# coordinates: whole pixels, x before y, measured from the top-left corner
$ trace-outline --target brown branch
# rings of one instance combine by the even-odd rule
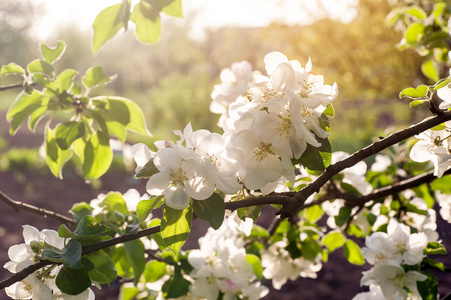
[[[156,233],[160,232],[160,226],[150,227],[135,234],[127,234],[95,244],[84,246],[82,250],[82,255],[86,255],[97,251],[103,249],[133,240]],[[226,208],[230,210],[235,210],[239,208],[265,204],[287,204],[290,198],[286,196],[270,195],[262,197],[258,197],[232,202],[225,203]],[[30,274],[49,264],[57,264],[47,260],[43,260],[33,265],[32,265],[13,275],[9,278],[0,282],[0,290],[26,278]]]
[[[24,87],[24,83],[22,82],[20,83],[12,84],[8,85],[0,86],[0,91],[3,91],[11,89],[19,88]]]
[[[75,225],[75,221],[72,219],[68,217],[58,213],[34,206],[33,205],[14,200],[9,197],[1,191],[0,192],[0,200],[4,202],[9,206],[17,211],[21,210],[25,210],[41,216],[48,217],[61,221],[66,224],[73,225]]]
[[[369,146],[356,152],[347,158],[334,164],[329,166],[317,179],[301,190],[297,194],[292,202],[281,209],[280,214],[282,218],[288,218],[297,214],[302,208],[306,199],[315,192],[317,192],[334,176],[343,170],[352,166],[368,157],[377,153],[408,138],[413,136],[447,121],[451,120],[451,111],[447,111],[442,114],[438,115],[427,120],[395,133],[379,141],[375,142]]]

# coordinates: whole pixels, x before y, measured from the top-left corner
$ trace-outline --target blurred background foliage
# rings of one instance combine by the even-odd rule
[[[165,25],[161,40],[154,46],[140,45],[133,36],[133,29],[120,33],[94,56],[90,46],[91,33],[78,30],[76,26],[58,28],[54,34],[46,43],[51,46],[56,45],[56,40],[64,40],[68,47],[63,57],[55,65],[57,71],[72,67],[82,74],[91,66],[102,65],[108,75],[119,74],[118,78],[111,84],[93,91],[102,94],[126,97],[138,103],[145,113],[148,127],[154,137],[143,140],[141,136],[129,135],[129,143],[144,142],[150,145],[157,139],[175,139],[172,130],[184,128],[191,121],[194,129],[206,128],[212,131],[221,132],[216,123],[220,117],[209,112],[210,94],[214,85],[219,82],[219,72],[236,61],[248,60],[256,70],[264,71],[263,57],[270,51],[280,51],[304,65],[310,56],[313,62],[313,72],[325,75],[326,84],[338,83],[340,95],[333,104],[337,113],[332,122],[331,143],[334,151],[340,150],[353,152],[371,143],[376,139],[413,122],[420,121],[426,112],[424,107],[409,108],[407,102],[398,98],[399,92],[404,88],[427,82],[420,70],[422,59],[413,50],[399,51],[395,47],[401,36],[385,25],[385,18],[392,8],[386,1],[360,0],[356,17],[350,24],[328,19],[322,19],[308,26],[291,26],[275,23],[263,28],[248,28],[228,27],[208,31],[203,41],[190,39],[187,26],[183,27],[169,20]],[[28,1],[1,0],[0,5],[0,65],[13,61],[24,66],[39,55],[38,48],[39,42],[30,35],[29,30],[42,8],[31,5]],[[8,126],[4,116],[8,107],[14,99],[14,91],[0,93],[0,137],[12,146],[16,143],[8,135]],[[14,82],[14,78],[1,78],[0,85]],[[22,128],[17,135],[29,136],[28,129]]]

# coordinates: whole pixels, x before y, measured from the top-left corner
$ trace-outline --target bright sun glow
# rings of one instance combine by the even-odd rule
[[[193,37],[202,38],[204,29],[221,27],[229,25],[254,27],[267,25],[275,21],[287,24],[308,24],[327,13],[331,18],[339,19],[345,22],[349,21],[354,17],[356,0],[277,0],[182,0],[185,17],[192,20],[190,24]],[[121,1],[103,0],[33,0],[37,3],[44,3],[45,16],[38,21],[34,27],[36,35],[42,40],[47,39],[53,32],[55,28],[71,26],[75,23],[81,30],[89,30],[96,15],[104,8]],[[324,7],[322,11],[318,6]]]

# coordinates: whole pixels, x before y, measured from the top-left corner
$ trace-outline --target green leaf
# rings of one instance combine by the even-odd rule
[[[329,252],[333,252],[334,250],[339,248],[343,246],[345,242],[345,239],[342,233],[337,231],[333,232],[329,232],[322,240],[322,243],[328,247],[329,251]]]
[[[91,88],[102,84],[106,84],[109,83],[118,77],[115,75],[110,77],[104,72],[102,67],[98,66],[94,67],[92,67],[87,70],[84,77],[82,79],[83,84],[88,88]]]
[[[78,71],[71,69],[66,69],[58,75],[55,81],[59,86],[60,87],[59,91],[62,92],[65,90],[68,91],[72,86],[74,77],[78,74]]]
[[[416,99],[420,98],[423,99],[427,99],[428,89],[429,88],[425,85],[421,85],[416,88],[414,88],[410,87],[405,89],[399,94],[399,98],[407,97],[409,98]]]
[[[80,268],[80,264],[82,251],[82,246],[79,241],[72,239],[71,238],[65,247],[61,257],[64,262],[65,266],[69,267],[70,268],[76,269]]]
[[[425,61],[424,61],[421,66],[422,73],[428,78],[434,81],[435,82],[439,80],[439,68],[437,64],[434,60],[430,59]]]
[[[47,106],[49,98],[41,94],[40,92],[33,90],[32,94],[28,94],[22,91],[15,100],[9,109],[6,116],[7,120],[11,122],[10,134],[13,135],[15,134],[17,130],[24,121],[37,110]]]
[[[237,209],[237,213],[240,219],[245,220],[246,217],[252,218],[255,223],[260,214],[263,206],[262,205],[258,205],[256,206],[244,207]]]
[[[251,254],[246,254],[246,261],[252,265],[254,274],[260,279],[263,275],[262,276],[263,268],[260,259],[258,256]]]
[[[420,20],[426,19],[427,18],[427,14],[421,7],[415,6],[410,6],[406,11],[406,13],[411,15]]]
[[[109,192],[102,202],[98,205],[102,207],[106,206],[106,209],[111,212],[117,211],[124,215],[128,214],[128,209],[125,201],[121,193],[117,192]]]
[[[78,295],[91,286],[91,281],[88,272],[84,269],[73,269],[63,266],[57,276],[55,282],[58,288],[64,293],[71,295]]]
[[[338,227],[340,227],[347,223],[349,221],[352,210],[352,208],[348,206],[344,206],[340,208],[339,213],[338,215],[333,218],[335,218],[335,222]]]
[[[146,281],[147,282],[154,282],[161,278],[162,277],[167,273],[167,264],[159,261],[154,260],[147,262],[143,273]]]
[[[445,272],[445,268],[446,269],[444,264],[440,262],[437,262],[432,259],[428,257],[425,257],[422,262],[422,263],[427,264],[443,272]]]
[[[62,224],[61,226],[60,224],[58,231],[58,235],[63,238],[75,238],[75,234],[72,233],[72,232],[66,225]]]
[[[109,284],[113,283],[117,276],[117,272],[113,260],[102,250],[97,251],[86,256],[86,257],[94,266],[89,272],[90,279],[95,282],[101,284],[105,284],[105,283]]]
[[[133,286],[127,286],[123,284],[120,288],[119,298],[117,299],[122,300],[132,300],[136,299],[136,296],[142,291],[138,288]]]
[[[155,165],[153,159],[151,159],[141,168],[142,169],[135,174],[135,178],[148,178],[157,173],[159,173],[159,171],[157,167]]]
[[[324,212],[322,209],[323,208],[319,205],[313,205],[315,206],[308,207],[308,208],[304,210],[304,215],[307,221],[311,223],[315,223],[323,216]]]
[[[37,59],[27,64],[27,69],[30,74],[34,73],[43,74],[47,75],[50,79],[54,77],[54,70],[52,66],[48,63],[46,61],[42,61],[42,60]]]
[[[85,178],[90,179],[94,179],[98,178],[104,174],[109,168],[111,164],[113,157],[113,152],[109,144],[109,139],[107,135],[99,131],[94,134],[91,137],[86,143],[83,156],[82,167]]]
[[[212,228],[216,230],[222,225],[224,218],[225,210],[225,206],[224,199],[214,192],[210,197],[204,200],[193,200],[193,208],[194,212],[199,218],[208,222]]]
[[[125,279],[129,279],[133,278],[133,269],[131,264],[127,256],[125,249],[125,247],[117,247],[114,253],[113,258],[114,264],[115,262],[115,267],[117,271],[117,275]]]
[[[55,130],[55,138],[56,142],[61,149],[64,150],[68,149],[76,139],[83,137],[85,133],[85,128],[84,123],[80,122],[72,121],[68,121],[58,125]]]
[[[152,210],[158,207],[163,204],[163,197],[159,196],[148,200],[141,200],[138,204],[136,210],[139,219],[141,223],[148,217]]]
[[[135,286],[136,286],[144,270],[146,262],[145,255],[145,251],[143,243],[138,239],[127,242],[124,245],[126,256],[130,263],[132,267],[134,276],[134,282]]]
[[[3,65],[0,72],[0,76],[11,75],[21,75],[25,73],[25,70],[20,66],[14,63],[10,63],[7,65]]]
[[[132,223],[127,225],[125,231],[126,234],[136,234],[138,231],[140,227],[140,224],[139,219],[137,219]]]
[[[64,150],[61,149],[56,142],[53,131],[48,128],[45,135],[45,143],[46,161],[49,168],[54,176],[58,178],[62,179],[62,169],[66,162],[70,159],[72,155],[72,151],[70,149]]]
[[[308,144],[306,149],[298,161],[302,165],[310,170],[317,171],[324,171],[330,164],[332,155],[331,152],[332,152],[330,143],[328,139],[323,139],[317,138],[318,142],[321,143],[321,146],[317,148]]]
[[[136,29],[135,33],[139,41],[150,44],[155,44],[159,40],[161,33],[161,22],[159,12],[158,10],[153,8],[152,6],[145,2],[141,2],[136,4],[130,18],[136,25]]]
[[[447,194],[451,194],[451,175],[446,175],[436,179],[430,184],[430,186],[433,191],[437,191],[438,190],[442,192]]]
[[[182,0],[171,0],[165,2],[170,2],[170,4],[163,7],[161,11],[164,13],[174,17],[183,17],[182,6]]]
[[[122,1],[122,3],[111,6],[106,8],[99,13],[95,19],[93,23],[94,34],[93,39],[92,47],[94,53],[97,53],[101,46],[110,39],[117,34],[117,33],[122,27],[126,27],[128,22],[128,18],[130,11],[130,6],[129,1]]]
[[[114,97],[99,97],[95,100],[103,99],[108,101],[108,108],[106,112],[99,110],[102,114],[104,118],[107,123],[108,131],[113,134],[114,134],[120,138],[122,134],[125,138],[125,130],[124,126],[129,130],[133,131],[140,134],[145,135],[151,136],[147,129],[145,120],[144,115],[141,109],[133,102],[129,100],[124,98]],[[123,134],[116,132],[119,130],[123,130],[124,132]]]
[[[66,48],[66,44],[63,41],[59,40],[56,47],[52,48],[49,47],[43,43],[41,43],[41,53],[44,59],[47,63],[51,64],[56,61],[61,57],[64,52]]]
[[[189,234],[191,226],[192,220],[193,210],[191,204],[183,210],[179,210],[171,208],[164,203],[163,210],[163,217],[161,221],[161,235],[164,241],[166,246],[176,255],[185,242]]]
[[[451,81],[451,77],[447,77],[443,79],[440,79],[434,86],[432,90],[433,91],[435,91],[448,85]]]
[[[97,222],[97,220],[91,216],[85,216],[80,221],[77,226],[74,232],[75,235],[82,245],[86,245],[95,243],[100,242],[101,238],[109,233],[109,228]]]
[[[73,205],[70,211],[70,212],[77,224],[78,223],[82,220],[82,218],[86,216],[91,215],[93,209],[89,204],[85,202],[80,202],[82,203],[77,203]]]
[[[405,38],[407,43],[411,44],[416,45],[423,36],[424,34],[424,25],[420,23],[411,23],[408,27],[405,33]]]
[[[447,254],[447,250],[446,249],[441,243],[437,242],[429,242],[426,248],[423,252],[426,255],[445,255]]]
[[[350,263],[358,265],[363,265],[364,263],[364,259],[361,253],[360,248],[356,243],[351,240],[347,240],[345,243],[344,248],[343,247],[345,257],[347,258]]]
[[[437,300],[438,290],[438,279],[431,273],[427,271],[421,273],[427,276],[427,279],[423,281],[417,281],[417,287],[422,300]]]
[[[325,110],[324,109],[323,114],[327,116],[332,117],[335,115],[335,111],[331,103],[329,103]]]
[[[420,209],[416,206],[410,203],[408,203],[404,205],[407,212],[412,212],[421,215],[427,216],[428,214],[427,210],[424,210]]]
[[[164,298],[167,299],[178,298],[183,296],[187,294],[189,290],[189,286],[191,285],[191,282],[185,279],[182,274],[181,272],[181,268],[180,267],[176,267],[174,271],[174,273],[173,277],[164,284],[162,288]]]
[[[430,102],[427,100],[413,100],[415,101],[411,101],[409,104],[410,109],[411,108],[419,105],[426,102]]]

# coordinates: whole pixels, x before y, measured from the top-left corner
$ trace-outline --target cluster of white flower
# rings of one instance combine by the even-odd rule
[[[188,261],[194,269],[189,273],[192,283],[190,287],[190,294],[195,299],[217,299],[221,292],[224,299],[236,299],[235,296],[240,296],[239,299],[245,299],[256,300],[265,296],[269,291],[267,287],[261,285],[253,271],[253,266],[246,260],[246,253],[243,240],[238,232],[232,229],[225,223],[217,230],[209,229],[205,236],[199,239],[199,249],[191,250],[188,256]]]
[[[434,165],[434,175],[438,177],[442,177],[445,171],[451,167],[451,162],[450,143],[451,131],[447,128],[451,128],[451,122],[446,122],[446,128],[442,130],[428,130],[416,136],[419,140],[412,148],[410,153],[410,157],[413,161],[422,162],[432,161]]]
[[[289,61],[286,56],[279,52],[271,52],[264,58],[268,77],[253,73],[249,62],[234,63],[231,69],[225,69],[221,74],[222,83],[215,86],[212,96],[211,111],[223,114],[219,124],[224,130],[225,134],[221,135],[204,130],[193,131],[189,123],[183,131],[174,131],[181,139],[175,143],[168,141],[159,141],[155,143],[158,150],[155,154],[142,144],[132,146],[131,151],[138,165],[137,171],[141,170],[149,160],[153,161],[159,172],[151,176],[147,185],[147,191],[152,195],[164,195],[168,206],[177,209],[183,209],[187,207],[191,198],[198,200],[208,199],[217,188],[224,193],[234,195],[243,185],[250,190],[259,190],[264,194],[273,192],[281,181],[289,180],[294,182],[295,175],[293,169],[292,159],[299,159],[309,145],[316,147],[322,146],[318,139],[325,139],[329,134],[320,118],[327,107],[338,95],[337,85],[324,85],[324,77],[311,72],[312,65],[310,59],[304,69],[298,61]]]
[[[29,275],[21,281],[13,284],[5,289],[6,294],[13,299],[43,299],[66,300],[74,299],[81,300],[93,300],[95,297],[92,290],[88,289],[75,297],[62,293],[56,285],[55,278],[62,266],[53,265],[49,267],[45,267],[34,273]],[[3,266],[13,273],[19,272],[25,268],[36,263],[41,254],[42,248],[46,245],[59,250],[63,249],[65,244],[65,239],[61,238],[56,231],[44,229],[40,233],[35,227],[28,225],[23,225],[23,234],[25,243],[11,246],[8,251],[8,255],[11,260]]]
[[[383,295],[386,299],[407,299],[407,297],[419,297],[417,286],[417,281],[422,281],[426,280],[427,276],[416,271],[405,271],[403,265],[418,265],[423,259],[423,251],[427,246],[428,242],[428,238],[426,234],[421,232],[411,234],[410,227],[400,223],[395,219],[391,219],[387,227],[387,233],[383,232],[376,232],[366,238],[365,242],[366,246],[361,250],[364,257],[373,266],[369,271],[363,272],[363,276],[361,280],[361,285],[373,286],[369,293],[357,294],[354,299],[379,299],[381,295],[378,291],[381,291]],[[407,291],[410,291],[409,295]]]
[[[321,271],[322,265],[318,256],[318,260],[312,261],[308,260],[301,257],[293,259],[290,254],[286,249],[288,241],[284,239],[273,244],[261,252],[262,261],[262,265],[264,268],[263,274],[266,279],[272,279],[272,284],[275,289],[279,289],[286,283],[288,279],[295,280],[299,277],[317,278],[317,272]]]
[[[439,212],[442,218],[449,223],[451,223],[451,195],[443,193],[439,191],[435,191],[435,198],[438,203],[440,207],[440,211]]]

